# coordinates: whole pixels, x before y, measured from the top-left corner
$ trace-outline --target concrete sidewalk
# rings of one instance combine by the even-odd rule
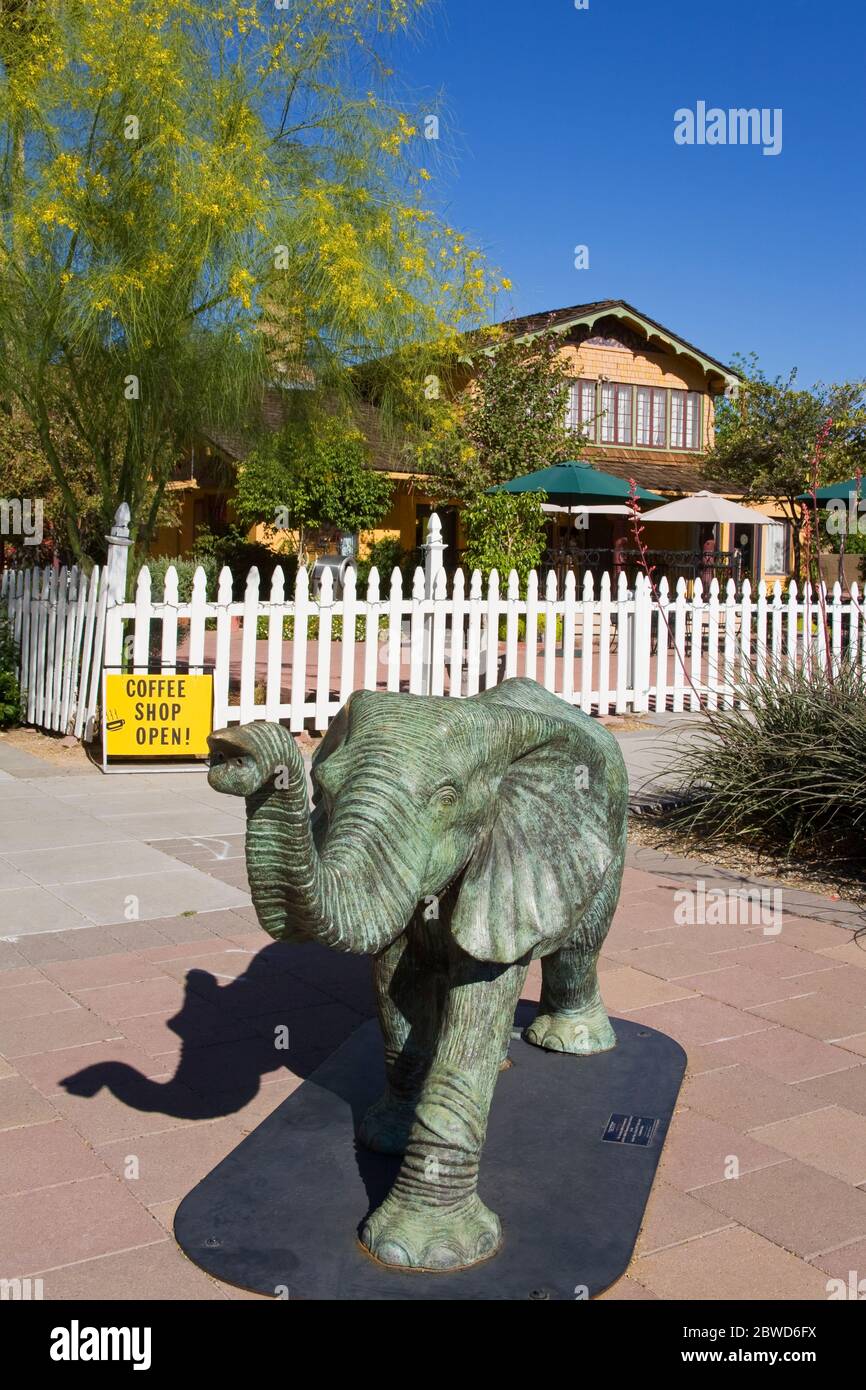
[[[206,835],[212,846],[218,837],[244,831],[244,804],[211,791],[202,772],[105,776],[94,766],[85,772],[64,772],[5,743],[0,746],[0,940],[15,940],[43,933],[95,927],[122,928],[119,938],[127,947],[150,943],[134,924],[148,920],[248,906],[250,902],[242,870],[221,876],[208,875],[165,852],[165,844]]]
[[[272,944],[255,925],[243,865],[243,805],[215,795],[194,773],[104,778],[97,770],[69,774],[0,743],[0,1263],[0,1277],[41,1277],[46,1298],[252,1298],[211,1279],[182,1257],[170,1234],[177,1202],[373,1011],[368,961],[320,949]],[[695,891],[697,878],[742,887],[748,878],[634,847],[599,973],[612,1014],[637,1018],[676,1037],[689,1053],[689,1070],[631,1269],[604,1298],[825,1299],[830,1278],[866,1277],[866,943],[854,936],[860,920],[845,904],[783,889],[783,929],[770,935],[760,921],[683,924],[678,894]],[[622,735],[631,773],[642,774],[656,734]],[[274,1049],[274,1028],[289,1026],[290,1051]],[[525,994],[537,998],[541,972],[533,964]]]

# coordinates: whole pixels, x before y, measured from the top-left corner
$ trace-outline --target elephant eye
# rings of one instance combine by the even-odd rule
[[[448,785],[441,788],[434,794],[434,798],[441,806],[452,806],[456,804],[458,800],[458,791],[452,786]]]

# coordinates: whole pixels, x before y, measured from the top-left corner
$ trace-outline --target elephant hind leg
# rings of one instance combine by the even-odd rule
[[[543,1048],[584,1056],[612,1049],[616,1044],[616,1038],[600,994],[597,973],[598,956],[616,904],[617,896],[606,888],[595,901],[574,937],[562,947],[542,960],[542,991],[538,1014],[523,1034],[527,1041]]]
[[[612,1049],[616,1044],[616,1038],[600,995],[597,977],[597,953],[590,954],[576,944],[569,943],[542,961],[542,995],[537,1016],[524,1032],[526,1041],[547,1049],[584,1056]]]

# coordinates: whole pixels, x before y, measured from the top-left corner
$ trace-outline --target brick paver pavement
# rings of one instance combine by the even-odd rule
[[[42,1277],[45,1298],[230,1299],[255,1297],[216,1282],[185,1259],[170,1236],[178,1201],[366,1018],[373,1008],[367,960],[269,942],[254,922],[243,873],[242,820],[194,776],[103,778],[98,774],[50,774],[20,753],[5,759],[0,745],[0,1174],[0,1277]],[[631,1268],[604,1298],[827,1298],[827,1279],[866,1275],[866,945],[856,934],[859,918],[849,905],[785,891],[781,932],[768,934],[761,922],[679,924],[676,895],[705,873],[708,889],[731,874],[635,850],[603,957],[601,986],[612,1013],[644,1021],[678,1039],[690,1055],[688,1072]],[[289,1026],[289,1052],[272,1047],[276,1023]],[[533,965],[526,994],[537,999],[540,971]]]

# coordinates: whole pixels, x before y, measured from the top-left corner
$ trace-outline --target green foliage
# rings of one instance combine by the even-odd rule
[[[19,686],[17,674],[18,666],[18,649],[5,616],[0,615],[0,728],[4,728],[19,722],[22,712],[22,693]]]
[[[367,556],[357,563],[357,590],[360,595],[365,595],[371,568],[376,567],[380,581],[380,593],[387,593],[392,573],[395,568],[399,569],[404,579],[411,578],[414,572],[413,553],[404,549],[396,537],[384,537],[370,546]]]
[[[538,612],[536,622],[536,637],[538,644],[543,641],[546,631],[546,615],[542,612]],[[517,640],[523,643],[526,639],[527,628],[526,617],[521,615],[517,620]],[[558,645],[562,643],[564,630],[564,621],[561,614],[555,620],[555,640]],[[508,621],[507,616],[502,616],[499,621],[498,628],[498,636],[501,641],[507,640],[508,628]]]
[[[792,671],[781,664],[736,691],[747,702],[745,706],[712,717],[703,736],[682,745],[673,770],[687,804],[667,816],[665,822],[684,834],[691,845],[705,850],[708,842],[738,844],[812,865],[864,865],[863,836],[866,829],[866,692],[859,669],[845,664],[832,680],[815,665],[811,673]]]
[[[76,556],[68,542],[69,509],[40,444],[37,432],[20,406],[13,401],[0,404],[0,497],[39,500],[43,507],[43,543],[38,547],[17,545],[11,537],[5,537],[5,544],[12,549],[11,564],[44,565],[57,556],[61,563],[74,563]],[[104,557],[106,528],[100,501],[98,480],[91,462],[76,440],[74,430],[68,422],[58,416],[51,423],[58,450],[68,470],[70,491],[74,501],[76,519],[86,552],[93,560]],[[165,507],[162,518],[169,525],[173,519],[170,508]]]
[[[152,595],[160,598],[164,591],[165,576],[169,567],[173,565],[177,572],[179,602],[186,603],[191,600],[194,574],[199,564],[205,570],[207,586],[206,590],[208,598],[214,598],[216,594],[217,566],[211,557],[199,556],[172,558],[163,556],[149,559],[148,566],[151,575]]]
[[[754,355],[734,359],[744,376],[736,400],[722,400],[717,405],[715,445],[707,459],[707,471],[722,486],[739,488],[747,499],[755,502],[776,501],[793,528],[796,568],[801,572],[800,553],[803,510],[796,498],[813,484],[819,485],[852,476],[866,465],[866,381],[814,386],[812,390],[796,389],[796,368],[785,378],[767,379]],[[833,423],[817,461],[816,442],[829,420]]]
[[[456,497],[471,504],[491,486],[551,464],[578,456],[582,440],[566,427],[566,408],[571,375],[567,363],[560,357],[561,339],[546,333],[529,342],[489,335],[471,349],[465,363],[473,372],[474,390],[467,390],[455,401],[445,396],[430,405],[427,435],[422,441],[418,459],[419,470],[431,474],[428,488],[438,501]]]
[[[313,643],[319,641],[320,621],[313,606],[307,620],[306,634],[308,642]],[[358,614],[355,619],[355,642],[360,643],[366,640],[367,628],[367,617]],[[295,621],[291,615],[283,619],[282,630],[282,640],[287,641],[294,641]],[[331,625],[331,636],[333,641],[343,641],[343,618],[334,614]],[[262,640],[269,636],[269,618],[262,616],[257,619],[257,639]],[[388,627],[388,615],[379,615],[378,630],[380,634],[386,632]]]
[[[546,544],[545,515],[540,507],[546,494],[524,493],[498,493],[478,496],[466,509],[464,515],[468,541],[465,554],[466,565],[471,569],[479,569],[486,578],[494,568],[499,572],[501,584],[505,583],[511,570],[515,570],[524,586],[529,572],[540,564]]]
[[[228,567],[234,577],[236,597],[241,596],[248,572],[254,566],[260,575],[260,593],[267,595],[274,570],[278,564],[282,568],[284,576],[284,591],[288,597],[293,595],[297,566],[297,557],[284,551],[277,551],[260,542],[248,541],[245,527],[230,525],[220,535],[203,528],[197,534],[193,559],[197,562],[213,564],[217,578],[223,567]]]
[[[361,432],[332,416],[321,416],[313,421],[288,423],[280,432],[266,437],[246,459],[239,473],[235,505],[238,516],[246,525],[264,524],[269,534],[290,533],[296,553],[303,552],[309,531],[320,526],[332,526],[349,534],[374,527],[389,509],[393,488],[390,478],[370,468],[368,447]]]

